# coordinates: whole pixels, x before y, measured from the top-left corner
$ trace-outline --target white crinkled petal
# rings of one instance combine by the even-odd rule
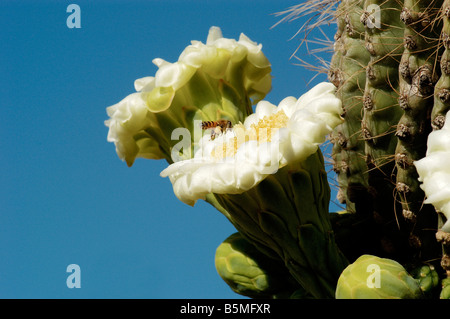
[[[444,151],[449,151],[450,149],[450,131],[446,129],[442,129],[438,131],[433,131],[429,136],[427,143],[427,154],[432,153]]]
[[[107,113],[110,119],[105,122],[108,126],[113,123],[118,124],[118,127],[126,131],[133,132],[139,131],[146,122],[146,115],[148,111],[145,103],[141,97],[140,93],[134,93],[129,95],[122,100],[118,103],[114,105],[107,108]],[[110,130],[108,136],[114,136],[118,135],[114,128]]]
[[[216,26],[212,26],[209,30],[206,43],[207,45],[211,45],[217,40],[223,38],[223,36],[222,32],[220,28]]]
[[[281,168],[289,163],[295,162],[298,157],[299,159],[299,154],[298,150],[294,148],[295,135],[290,133],[292,132],[287,128],[282,128],[277,131],[274,135],[273,139],[276,139],[277,143],[277,147],[279,148],[279,164]]]
[[[149,77],[145,77],[137,79],[136,79],[134,83],[135,89],[137,92],[146,91],[144,92],[151,91],[155,86],[155,78],[151,76],[147,76]]]
[[[243,125],[244,123],[245,128],[249,129],[251,125],[256,125],[258,123],[259,119],[256,113],[252,113],[245,119]]]
[[[327,82],[322,82],[313,87],[313,88],[299,98],[297,102],[298,104],[302,105],[302,108],[307,107],[312,100],[317,99],[323,97],[323,95],[332,94],[334,95],[335,90],[335,86],[331,83]]]
[[[437,210],[445,215],[447,221],[441,229],[450,233],[450,144],[450,110],[446,115],[446,120],[445,124],[441,130],[431,132],[428,137],[427,146],[427,152],[425,157],[418,161],[414,162],[419,176],[418,180],[422,182],[420,186],[424,191],[427,197],[425,203],[432,204]]]
[[[422,181],[422,177],[427,176],[427,171],[433,172],[437,172],[441,171],[450,172],[450,165],[448,165],[450,157],[450,151],[446,151],[442,152],[434,153],[433,152],[428,155],[424,158],[420,160],[415,162],[416,169],[419,175],[419,181]]]
[[[246,48],[246,49],[248,53],[248,57],[249,62],[258,67],[262,68],[266,67],[270,65],[270,63],[267,58],[263,53],[262,55],[262,44],[258,44],[249,39],[245,34],[241,33],[238,43]]]
[[[291,117],[292,115],[296,110],[296,106],[297,98],[290,96],[291,97],[287,97],[282,100],[279,105],[279,109],[280,107],[288,117]]]
[[[104,123],[109,129],[107,139],[110,142],[114,142],[116,147],[116,151],[120,159],[125,160],[130,164],[139,151],[139,149],[134,138],[135,134],[141,131],[146,127],[149,126],[148,117],[147,118],[148,109],[140,93],[133,93],[124,98],[118,103],[107,108],[107,113],[110,118]]]
[[[258,45],[257,43],[253,41],[243,33],[241,33],[238,42],[242,44],[248,48],[248,50],[255,54],[259,53],[261,50],[262,45]]]
[[[303,109],[302,109],[295,112],[292,116],[288,124],[288,127],[294,135],[295,135],[299,138],[312,144],[321,143],[325,141],[326,136],[330,133],[331,129],[326,122],[320,120],[320,116]]]
[[[223,38],[218,40],[214,43],[217,48],[222,49],[228,51],[232,53],[231,57],[231,61],[235,62],[243,60],[247,55],[248,53],[246,47],[245,47],[237,42],[233,39],[229,39]]]
[[[339,124],[343,120],[341,120],[338,112],[340,112],[341,105],[340,101],[330,94],[327,94],[322,97],[323,98],[311,100],[309,105],[308,110],[313,113],[317,116],[321,118],[324,122],[330,125],[335,126]]]
[[[193,160],[188,160],[173,164],[161,172],[162,177],[169,176],[173,185],[174,193],[179,199],[187,204],[192,205],[199,199],[205,199],[206,194],[213,193],[225,194],[223,193],[235,194],[243,192],[253,187],[265,177],[257,172],[252,164],[246,163],[237,163],[237,161],[217,163],[213,161],[207,161],[200,163]],[[190,173],[185,173],[187,168]]]
[[[426,190],[430,195],[427,196],[426,203],[439,203],[443,201],[447,201],[450,197],[450,173],[444,172],[436,171],[424,181],[427,185]]]
[[[170,62],[163,60],[165,59],[159,58],[154,58],[151,62],[159,68],[163,67],[163,66],[171,64]]]
[[[256,110],[255,108],[255,113],[258,119],[262,119],[266,116],[270,116],[271,115],[275,112],[277,111],[277,107],[271,103],[267,101],[260,101],[257,105]]]
[[[181,87],[189,81],[194,74],[196,70],[195,68],[186,64],[182,62],[177,62],[173,63],[165,63],[161,65],[155,75],[155,86],[160,87],[172,87],[175,91]]]
[[[186,64],[192,66],[196,68],[200,68],[206,61],[211,61],[216,55],[216,48],[211,46],[207,46],[201,43],[202,42],[198,42],[194,45],[191,45],[185,48],[179,57],[178,61],[181,61]]]

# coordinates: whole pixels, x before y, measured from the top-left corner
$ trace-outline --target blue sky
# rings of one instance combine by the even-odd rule
[[[315,74],[295,65],[297,61],[289,58],[298,46],[300,37],[289,41],[303,22],[299,20],[270,28],[280,19],[272,15],[298,3],[298,1],[92,1],[4,1],[0,2],[1,68],[0,165],[1,186],[0,199],[0,298],[242,298],[229,289],[216,272],[214,265],[215,248],[235,230],[223,216],[208,204],[200,202],[193,208],[182,203],[175,197],[169,180],[158,175],[167,166],[164,161],[137,160],[131,169],[117,157],[113,144],[106,142],[107,128],[103,123],[107,118],[105,107],[116,103],[134,90],[133,83],[136,78],[154,75],[156,68],[151,61],[157,56],[174,63],[182,50],[193,40],[205,41],[209,28],[214,25],[221,27],[225,37],[238,38],[241,31],[263,46],[263,50],[272,63],[273,89],[266,99],[276,104],[289,95],[299,96],[307,90],[307,84]],[[66,7],[72,3],[78,4],[81,10],[81,29],[68,29]],[[69,289],[66,284],[68,264],[78,264],[81,270],[81,288]],[[325,79],[323,75],[313,80],[312,84]]]

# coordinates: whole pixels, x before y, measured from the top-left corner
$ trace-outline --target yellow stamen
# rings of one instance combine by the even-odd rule
[[[234,156],[241,145],[246,142],[252,140],[256,140],[258,144],[272,141],[273,136],[279,129],[287,126],[289,119],[283,110],[281,110],[271,115],[260,119],[257,124],[253,124],[247,129],[245,129],[244,125],[240,123],[235,125],[233,129],[235,136],[224,143],[219,142],[210,155],[217,159],[221,159]]]

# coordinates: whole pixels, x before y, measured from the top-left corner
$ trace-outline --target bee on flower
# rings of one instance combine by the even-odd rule
[[[214,140],[216,136],[217,136],[223,133],[227,130],[232,128],[232,122],[228,120],[219,120],[217,121],[204,121],[201,123],[201,127],[204,131],[205,130],[211,129],[211,140]]]

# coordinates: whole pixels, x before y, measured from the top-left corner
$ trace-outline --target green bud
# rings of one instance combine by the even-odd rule
[[[216,250],[215,263],[217,271],[221,277],[230,287],[236,293],[253,298],[263,298],[288,297],[298,286],[281,263],[266,256],[258,250],[251,244],[239,233],[235,233],[228,237]]]
[[[425,265],[415,269],[411,271],[411,275],[416,279],[421,289],[424,293],[424,295],[428,295],[432,293],[439,284],[439,276],[437,272],[433,266]]]
[[[450,299],[450,277],[448,277],[442,280],[442,289],[440,295],[440,299]]]
[[[336,292],[336,299],[417,299],[423,297],[422,291],[417,281],[411,276],[407,272],[403,266],[394,260],[368,255],[363,255],[345,269],[342,273],[338,281]]]

